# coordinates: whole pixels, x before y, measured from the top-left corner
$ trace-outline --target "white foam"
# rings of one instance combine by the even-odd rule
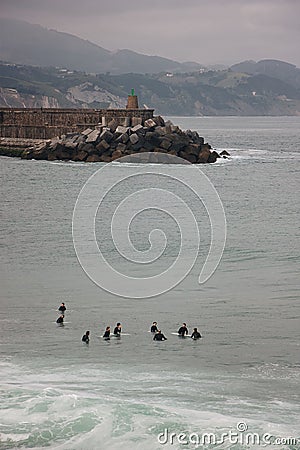
[[[7,434],[1,433],[1,438],[0,443],[1,445],[1,441],[4,442],[12,441],[16,443],[17,443],[20,441],[22,441],[27,439],[31,436],[30,435],[29,433],[25,434],[15,434],[9,433]]]
[[[47,429],[48,443],[54,449],[73,450],[87,448],[123,448],[127,450],[155,449],[157,433],[167,427],[180,431],[201,432],[226,431],[235,429],[237,423],[243,418],[248,425],[250,431],[273,432],[277,436],[294,435],[297,412],[287,399],[281,402],[273,398],[261,401],[238,393],[241,389],[250,392],[252,382],[257,382],[257,370],[247,370],[248,377],[244,379],[233,374],[201,373],[165,370],[144,370],[140,367],[130,367],[116,366],[117,370],[109,366],[104,366],[102,362],[74,366],[56,367],[55,372],[50,372],[48,366],[42,370],[35,367],[33,362],[31,367],[18,366],[7,360],[0,365],[4,370],[6,383],[2,383],[3,393],[1,402],[4,409],[0,410],[0,421],[6,429],[5,436],[16,436],[15,430],[19,430],[26,440],[32,438],[33,433],[42,433]],[[267,367],[275,372],[284,371],[282,366]],[[264,375],[266,367],[262,366],[260,370]]]

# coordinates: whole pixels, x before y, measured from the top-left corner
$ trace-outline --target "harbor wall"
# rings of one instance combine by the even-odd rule
[[[131,126],[143,122],[148,119],[153,117],[154,109],[63,109],[23,108],[0,108],[0,137],[30,139],[50,139],[54,137],[63,135],[67,133],[80,132],[88,128],[94,127],[98,125],[107,125],[113,118],[118,125]]]

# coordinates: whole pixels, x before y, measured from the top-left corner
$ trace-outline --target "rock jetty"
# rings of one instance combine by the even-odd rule
[[[89,128],[79,133],[70,133],[54,139],[45,141],[37,145],[29,147],[21,152],[21,158],[28,159],[47,160],[51,161],[58,160],[66,160],[92,162],[111,162],[124,156],[142,153],[148,153],[148,161],[153,162],[160,162],[161,158],[155,160],[155,156],[163,153],[180,157],[192,163],[198,164],[203,163],[214,163],[218,158],[229,156],[220,154],[213,150],[209,144],[204,142],[204,138],[195,131],[188,130],[184,131],[169,121],[165,122],[160,115],[144,121],[137,119],[137,123],[130,127],[121,126],[113,119],[105,126],[99,125],[93,129]]]

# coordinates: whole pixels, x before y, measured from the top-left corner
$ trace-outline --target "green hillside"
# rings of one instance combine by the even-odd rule
[[[133,87],[139,98],[139,103],[141,107],[155,108],[157,114],[169,115],[300,115],[300,90],[291,83],[263,74],[249,74],[237,72],[230,69],[218,71],[199,71],[187,73],[178,73],[164,72],[157,74],[143,74],[129,73],[120,75],[102,74],[87,74],[83,72],[53,67],[38,67],[19,65],[2,62],[0,66],[0,107],[45,107],[108,108],[125,107],[128,95]]]

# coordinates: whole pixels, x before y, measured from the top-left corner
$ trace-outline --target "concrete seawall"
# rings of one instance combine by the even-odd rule
[[[24,139],[48,139],[65,134],[75,132],[80,132],[89,127],[94,127],[100,124],[107,125],[113,118],[119,125],[126,126],[134,126],[144,121],[153,117],[154,109],[57,109],[27,108],[22,109],[14,108],[0,108],[0,137]]]

